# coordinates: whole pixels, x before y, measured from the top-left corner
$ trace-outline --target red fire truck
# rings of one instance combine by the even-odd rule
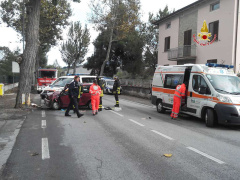
[[[38,93],[40,93],[44,87],[48,86],[50,84],[57,79],[58,70],[56,69],[38,69],[37,80],[37,89]]]

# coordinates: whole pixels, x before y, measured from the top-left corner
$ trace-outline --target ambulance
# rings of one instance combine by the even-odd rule
[[[233,66],[229,65],[216,64],[212,63],[204,64],[191,64],[167,66],[157,66],[153,79],[152,86],[152,104],[156,105],[158,113],[163,113],[167,110],[171,110],[173,106],[173,98],[176,86],[185,82],[187,82],[187,88],[186,97],[182,99],[182,105],[180,109],[180,113],[191,115],[205,120],[206,126],[211,127],[215,126],[217,123],[221,124],[240,125],[240,79],[234,73]]]

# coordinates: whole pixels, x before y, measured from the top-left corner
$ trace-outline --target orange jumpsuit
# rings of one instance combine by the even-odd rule
[[[94,84],[90,86],[91,101],[92,107],[92,113],[95,114],[97,113],[99,108],[99,104],[100,98],[101,90],[100,86],[99,86],[95,84]]]
[[[172,118],[177,118],[179,113],[179,111],[181,104],[181,99],[184,98],[185,98],[186,89],[186,85],[184,84],[180,85],[179,84],[176,88],[174,95],[173,102],[173,107],[171,115]]]

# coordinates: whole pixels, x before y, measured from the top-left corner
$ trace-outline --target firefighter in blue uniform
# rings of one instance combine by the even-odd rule
[[[119,99],[118,95],[120,94],[120,82],[117,76],[114,76],[114,81],[115,79],[113,87],[113,93],[115,96],[115,100],[116,102],[115,107],[119,107]]]
[[[70,113],[69,112],[72,107],[74,107],[74,110],[77,114],[78,118],[79,118],[84,115],[80,113],[78,107],[78,105],[79,101],[78,103],[79,92],[80,94],[79,89],[79,80],[80,80],[79,76],[75,76],[74,79],[74,81],[70,83],[69,88],[69,94],[70,102],[68,107],[65,113],[65,116],[72,116],[68,114]]]

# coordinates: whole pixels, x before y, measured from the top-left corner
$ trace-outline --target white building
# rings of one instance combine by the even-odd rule
[[[199,0],[157,21],[154,24],[159,26],[159,37],[158,60],[158,65],[172,65],[190,63],[204,64],[208,62],[230,64],[236,66],[236,72],[239,72],[240,60],[240,31],[239,0]],[[210,41],[199,40],[198,34],[201,33],[201,29],[203,26],[204,19],[206,21],[209,31],[212,35]],[[216,39],[214,42],[210,43],[213,39],[216,33]],[[194,41],[194,34],[199,44]],[[209,42],[209,45],[205,44]]]

